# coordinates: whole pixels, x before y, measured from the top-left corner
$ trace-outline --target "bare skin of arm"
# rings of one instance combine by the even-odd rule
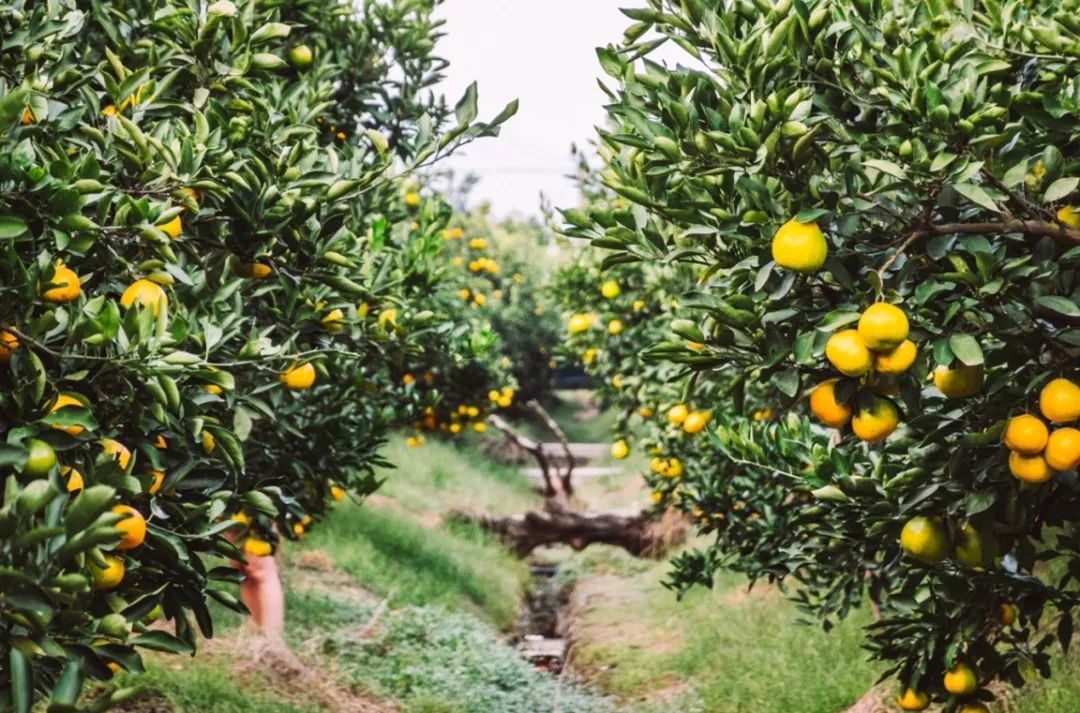
[[[236,563],[245,577],[240,586],[240,597],[251,613],[251,620],[267,634],[276,638],[282,638],[284,631],[284,595],[276,559],[273,555],[265,556],[247,555],[247,563]]]

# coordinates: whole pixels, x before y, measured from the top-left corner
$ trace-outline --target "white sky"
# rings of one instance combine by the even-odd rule
[[[519,113],[505,124],[498,139],[481,139],[443,163],[458,173],[475,172],[481,179],[471,194],[471,202],[490,201],[494,215],[538,215],[542,191],[556,207],[576,205],[577,191],[566,175],[572,173],[571,143],[582,146],[596,135],[593,128],[604,121],[604,95],[595,82],[602,74],[594,48],[621,40],[623,30],[633,22],[619,11],[619,6],[635,6],[629,0],[447,0],[436,13],[447,21],[436,53],[450,61],[443,89],[449,100],[454,103],[471,81],[478,80],[481,120],[495,115],[510,99],[520,99]]]

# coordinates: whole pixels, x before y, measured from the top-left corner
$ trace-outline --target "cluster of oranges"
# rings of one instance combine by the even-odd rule
[[[1004,432],[1004,442],[1010,451],[1008,462],[1011,473],[1016,477],[1027,482],[1041,483],[1050,479],[1056,471],[1070,470],[1080,464],[1080,430],[1073,426],[1064,425],[1051,432],[1045,422],[1036,415],[1025,413],[1009,419]],[[1043,418],[1052,423],[1065,424],[1071,423],[1080,418],[1080,386],[1065,378],[1057,378],[1046,384],[1040,393],[1039,408]]]
[[[835,389],[840,379],[834,378],[821,383],[810,393],[811,412],[826,425],[839,428],[850,423],[855,435],[866,441],[878,441],[888,437],[898,425],[899,415],[896,406],[884,396],[898,392],[895,379],[906,372],[915,361],[918,351],[917,346],[908,338],[909,322],[903,309],[880,301],[868,307],[860,316],[856,329],[845,329],[835,333],[828,339],[825,349],[826,358],[843,376],[864,379],[873,391],[869,401],[854,409],[850,399],[839,400]]]
[[[690,434],[696,434],[703,430],[711,419],[711,412],[707,410],[693,410],[685,404],[680,403],[672,406],[667,413],[667,418],[670,424],[677,426],[681,426],[682,430]]]

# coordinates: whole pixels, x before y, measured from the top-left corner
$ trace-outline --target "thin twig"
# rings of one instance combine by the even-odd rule
[[[559,425],[536,399],[530,399],[526,405],[543,420],[548,429],[553,433],[563,449],[567,463],[565,473],[557,472],[562,483],[564,492],[568,496],[573,495],[573,489],[571,477],[576,465],[576,461],[570,448],[568,440],[564,432]]]

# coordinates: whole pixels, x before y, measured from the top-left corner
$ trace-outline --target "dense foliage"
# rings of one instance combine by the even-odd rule
[[[731,394],[739,383],[753,384],[780,422],[710,427],[720,458],[683,467],[712,473],[696,485],[705,499],[720,502],[741,469],[792,490],[784,504],[799,510],[736,542],[721,537],[713,551],[677,562],[676,582],[707,581],[733,550],[752,553],[757,542],[786,543],[754,554],[766,572],[800,581],[801,604],[827,619],[860,603],[868,589],[883,613],[869,633],[869,647],[905,685],[900,705],[918,711],[933,699],[974,712],[992,696],[980,686],[999,676],[1014,684],[1049,672],[1049,646],[1070,643],[1080,567],[1076,462],[1080,458],[1078,373],[1080,224],[1076,210],[1080,47],[1075,2],[797,1],[717,3],[653,1],[625,13],[634,20],[622,45],[599,50],[600,62],[615,84],[608,90],[610,127],[601,132],[599,181],[630,205],[613,209],[607,201],[564,212],[566,231],[610,252],[605,267],[640,261],[688,266],[696,273],[679,304],[696,314],[677,330],[703,346],[691,360],[661,342],[651,356],[689,367],[697,393]],[[664,41],[684,50],[686,63],[668,67],[648,57]],[[724,412],[740,402],[695,400],[697,406]],[[735,433],[755,446],[733,448]]]
[[[140,0],[124,2],[0,2],[0,419],[3,490],[0,520],[0,708],[23,712],[43,698],[56,710],[73,710],[86,677],[107,679],[117,667],[140,671],[139,646],[179,652],[192,651],[197,631],[213,633],[207,598],[240,608],[228,585],[239,575],[220,558],[272,552],[275,536],[300,536],[335,498],[372,492],[378,447],[388,429],[409,422],[440,399],[402,382],[402,372],[416,362],[436,374],[487,360],[480,326],[438,287],[444,265],[436,259],[451,212],[441,198],[425,194],[408,174],[474,138],[493,135],[515,106],[487,123],[476,121],[475,86],[452,109],[432,90],[445,63],[434,54],[433,0],[341,4],[314,0]],[[168,628],[145,626],[163,616]]]

